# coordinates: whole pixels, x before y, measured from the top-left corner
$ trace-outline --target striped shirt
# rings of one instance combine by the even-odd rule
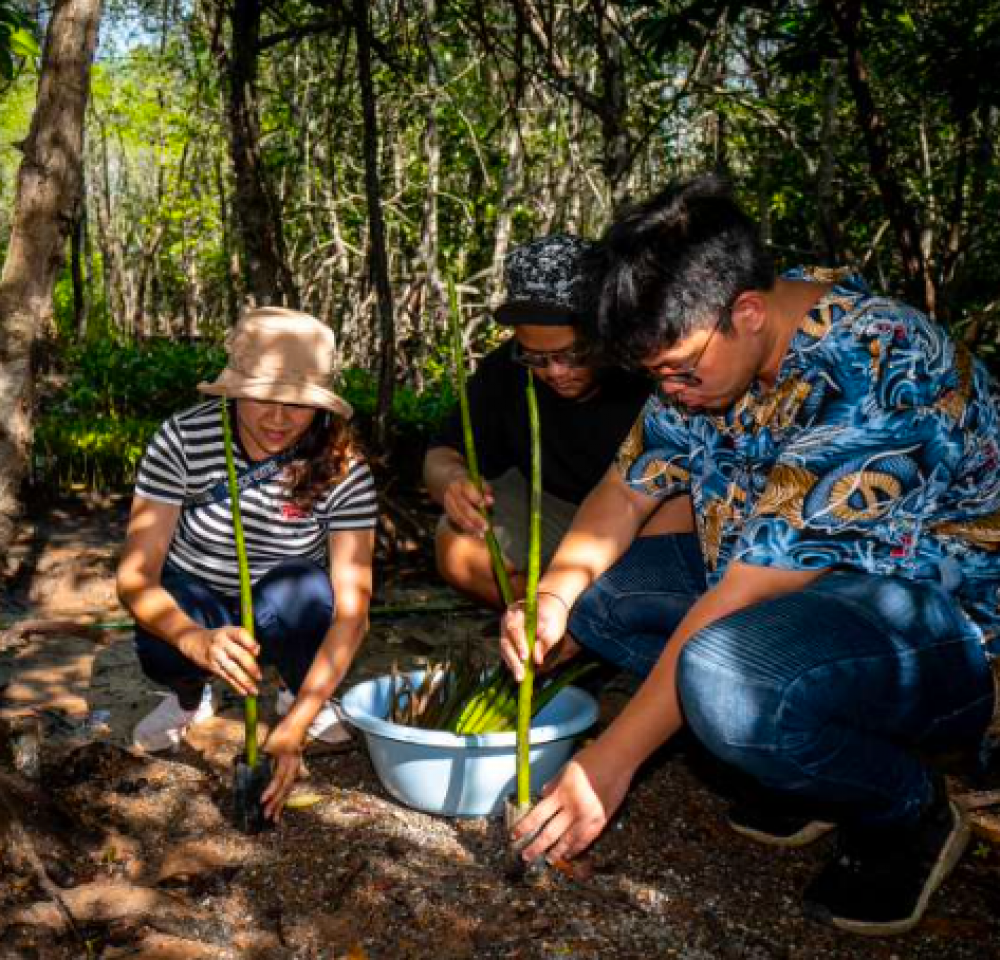
[[[227,475],[219,399],[212,399],[172,416],[158,430],[147,449],[139,469],[135,492],[148,500],[183,506],[166,561],[227,595],[239,594],[238,566],[229,500],[199,504],[187,502],[226,480]],[[284,492],[281,472],[240,492],[240,507],[252,583],[275,566],[290,559],[308,559],[328,568],[328,535],[337,531],[374,528],[377,517],[376,491],[371,473],[364,460],[353,459],[346,476],[316,502],[308,514],[290,502]],[[238,475],[251,465],[234,430],[233,454]]]

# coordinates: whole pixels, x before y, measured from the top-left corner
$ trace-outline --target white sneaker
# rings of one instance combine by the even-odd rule
[[[350,741],[351,737],[340,715],[338,707],[331,701],[327,701],[310,725],[308,732],[308,737],[330,744],[340,744]],[[284,716],[290,711],[295,701],[295,696],[286,688],[280,688],[277,695],[276,706],[276,713],[280,716]]]
[[[214,714],[211,686],[206,684],[202,699],[198,707],[192,710],[181,709],[176,693],[165,696],[161,703],[135,726],[133,733],[133,745],[147,753],[153,753],[176,749],[190,726],[210,719]]]

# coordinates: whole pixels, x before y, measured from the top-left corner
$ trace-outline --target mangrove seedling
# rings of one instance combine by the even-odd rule
[[[428,663],[419,682],[413,680],[393,663],[390,674],[390,705],[385,718],[394,723],[429,730],[447,731],[461,736],[516,732],[519,684],[501,663],[488,668],[475,662],[468,653],[464,656],[449,655],[448,659]],[[596,668],[598,662],[583,660],[565,664],[537,679],[532,698],[532,717],[536,716],[565,688]]]
[[[529,542],[524,609],[524,624],[527,653],[524,662],[524,674],[518,689],[516,744],[516,798],[513,804],[508,801],[505,806],[505,826],[509,838],[511,829],[531,810],[530,753],[530,742],[534,680],[535,674],[533,656],[537,633],[537,618],[538,586],[540,571],[542,486],[541,481],[541,444],[539,420],[533,373],[529,369],[526,389],[530,436],[531,460]],[[507,848],[506,873],[513,879],[522,879],[529,868],[521,857],[521,852],[532,838],[527,837],[509,843]]]
[[[234,825],[244,833],[254,834],[274,825],[266,816],[260,798],[271,780],[272,772],[268,756],[260,754],[258,740],[258,704],[256,696],[245,696],[244,701],[244,753],[235,760],[234,773],[233,805]],[[254,619],[249,568],[239,502],[239,491],[232,449],[232,436],[228,401],[224,398],[221,404],[222,422],[231,514],[236,546],[240,591],[241,625],[250,635],[254,636]]]
[[[479,468],[472,427],[466,382],[466,375],[457,292],[454,281],[448,278],[449,320],[452,353],[458,397],[466,462],[471,480],[479,492],[483,493],[483,482]],[[482,514],[486,522],[485,540],[489,554],[492,568],[504,606],[508,606],[515,600],[508,571],[503,561],[502,553],[493,528],[489,511],[484,509]]]
[[[529,369],[527,380],[527,396],[531,449],[530,516],[528,560],[524,606],[524,616],[527,653],[524,663],[524,676],[519,685],[517,717],[516,799],[519,810],[523,813],[531,806],[530,776],[530,730],[532,715],[532,702],[535,673],[533,655],[537,632],[538,585],[540,573],[541,507],[542,497],[541,474],[541,445],[539,419],[533,373]]]

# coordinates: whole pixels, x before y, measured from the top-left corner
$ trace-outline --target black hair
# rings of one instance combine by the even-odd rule
[[[723,316],[741,293],[750,290],[770,290],[774,285],[774,264],[755,223],[739,208],[726,181],[712,174],[672,184],[649,199],[626,210],[608,229],[587,260],[586,268],[596,286],[594,314],[587,330],[606,355],[630,367],[683,339],[694,330],[721,321],[720,332],[732,330],[731,318]]]

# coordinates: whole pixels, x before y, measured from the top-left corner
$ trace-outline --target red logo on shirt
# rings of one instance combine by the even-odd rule
[[[281,512],[283,520],[296,520],[305,519],[308,514],[295,504],[283,504]]]

